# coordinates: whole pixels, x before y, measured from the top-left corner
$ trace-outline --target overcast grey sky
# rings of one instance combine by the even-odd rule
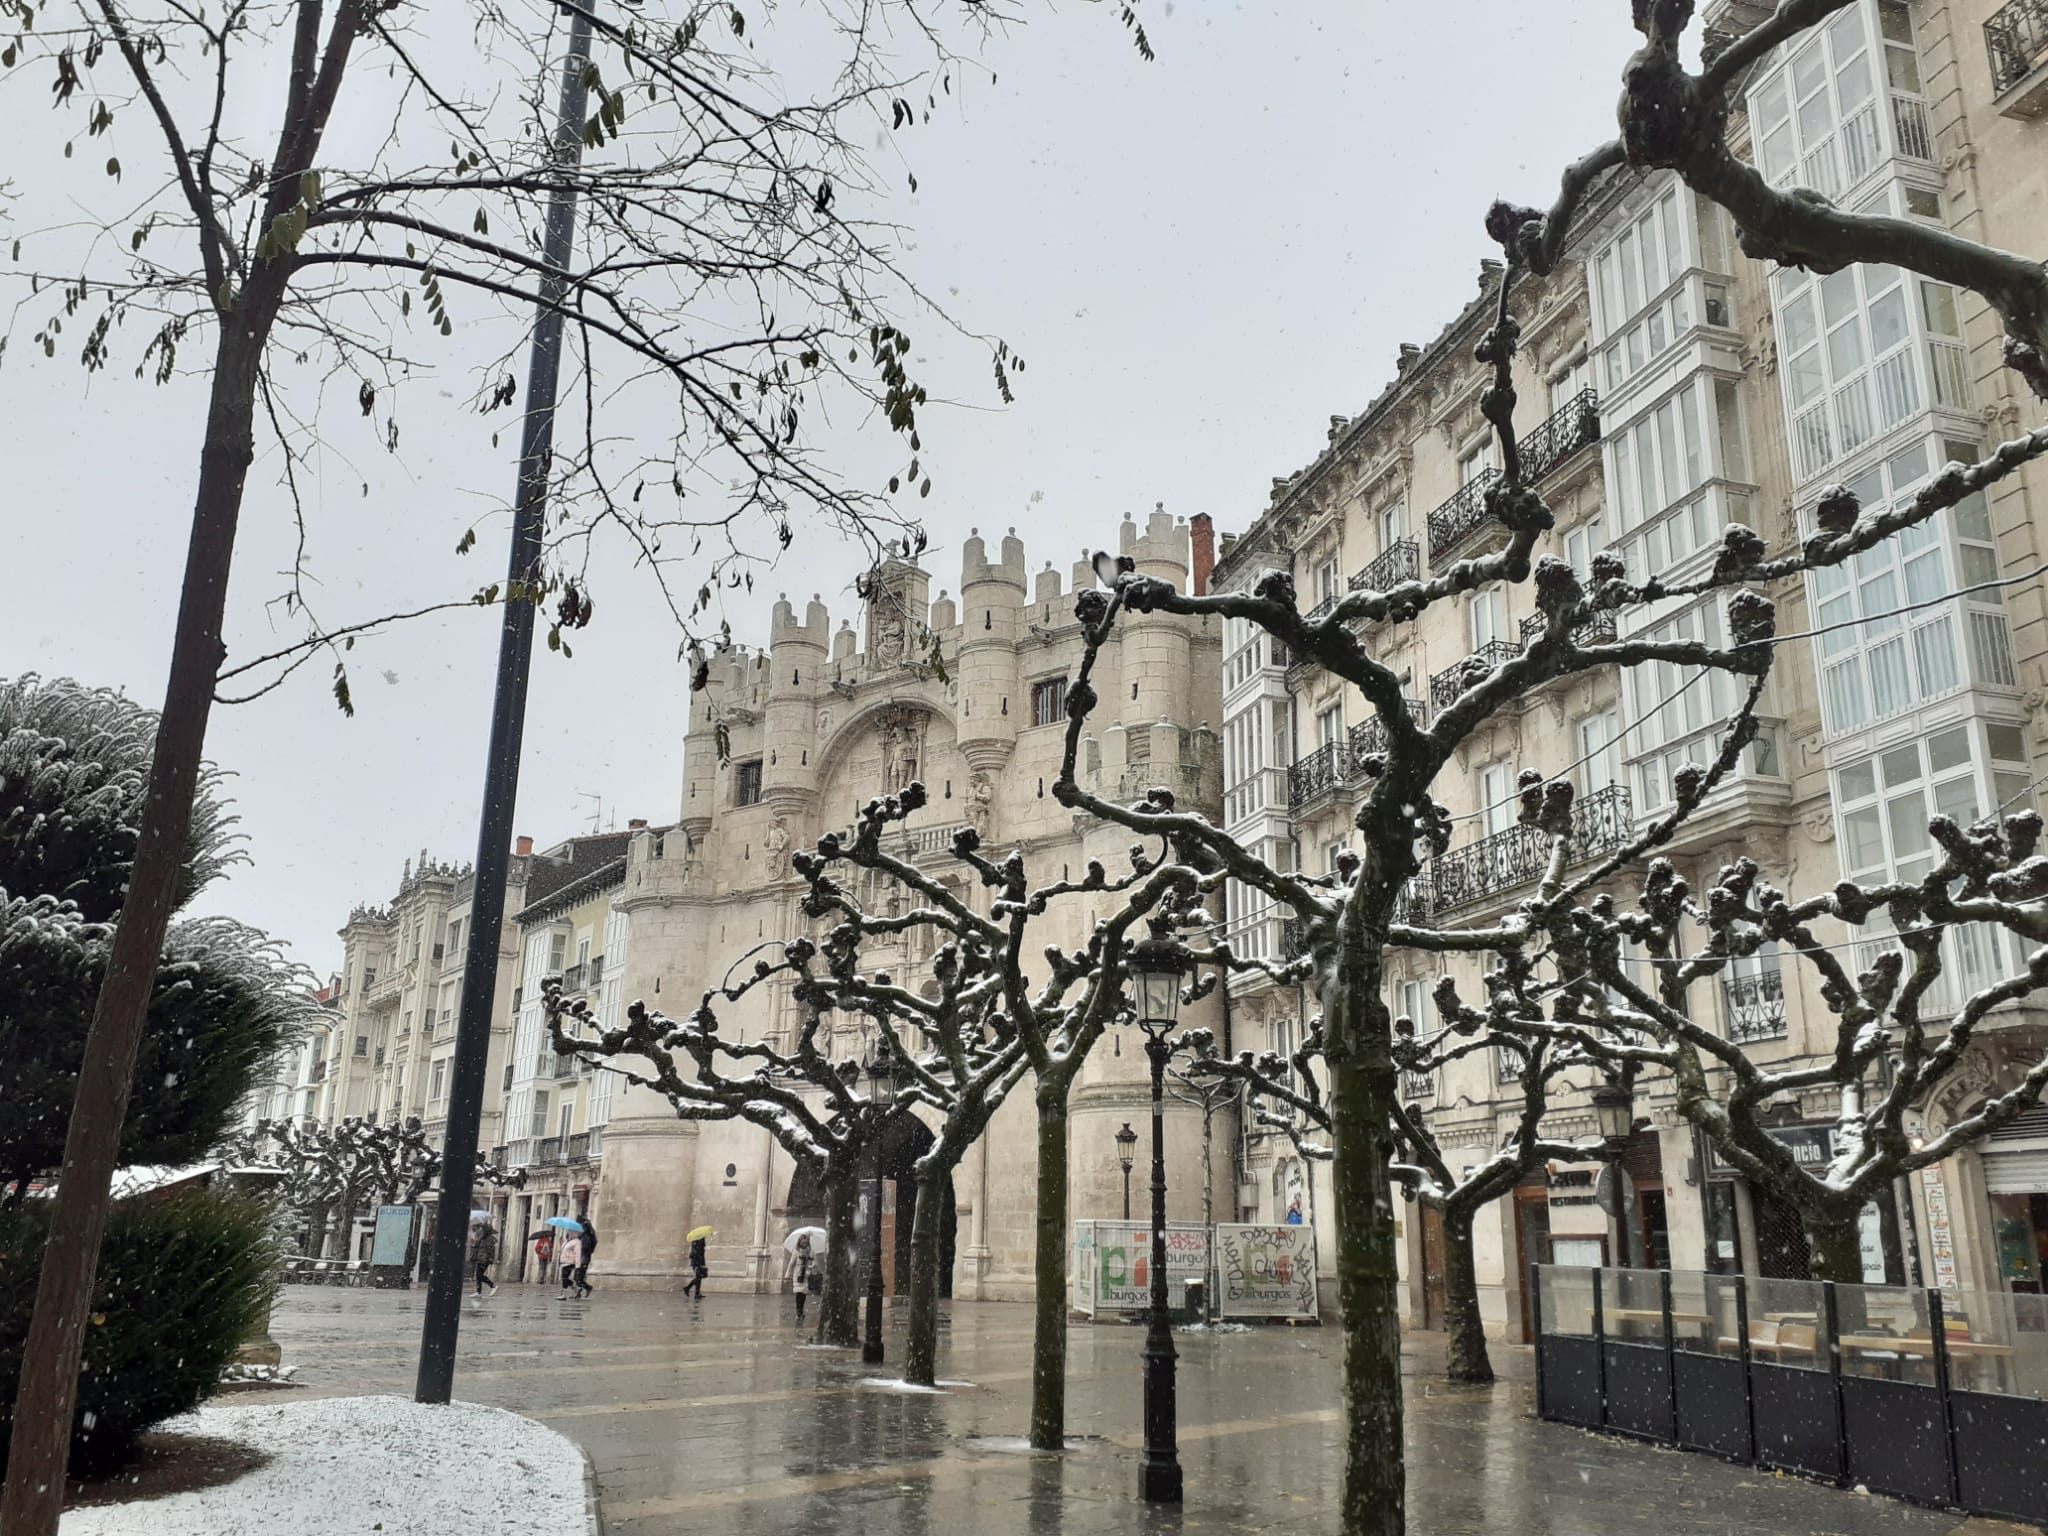
[[[1242,529],[1265,506],[1269,481],[1314,457],[1332,414],[1354,414],[1384,385],[1400,342],[1427,342],[1474,292],[1489,200],[1547,201],[1563,163],[1611,132],[1620,68],[1633,42],[1626,0],[1182,1],[1142,6],[1159,61],[1140,62],[1109,6],[1066,0],[987,46],[996,81],[967,81],[949,110],[902,141],[920,187],[884,211],[911,228],[910,269],[973,329],[1003,335],[1029,359],[1013,408],[989,409],[985,357],[933,324],[911,326],[933,376],[959,380],[972,408],[927,413],[933,588],[958,588],[958,545],[970,526],[1021,529],[1033,569],[1110,540],[1121,517],[1156,503]],[[497,617],[481,610],[393,630],[352,654],[356,718],[338,714],[318,665],[259,702],[215,712],[208,755],[231,773],[251,862],[204,901],[283,936],[316,971],[339,964],[338,926],[353,903],[388,899],[407,856],[472,857]],[[201,390],[136,384],[124,365],[87,378],[68,347],[49,363],[16,334],[0,367],[11,610],[0,644],[0,671],[69,675],[159,700],[195,473]],[[674,815],[681,781],[684,677],[672,624],[614,550],[594,570],[598,615],[569,660],[537,654],[517,825],[543,843],[589,827],[594,794],[607,820]],[[513,463],[482,427],[411,434],[394,456],[345,408],[313,507],[312,555],[330,620],[466,591],[502,572],[501,526],[465,561],[452,548],[479,504],[509,497]],[[246,657],[274,643],[265,605],[290,554],[291,526],[272,462],[254,475],[230,609],[231,650]],[[852,611],[853,548],[805,538],[779,571],[725,611],[739,639],[760,639],[775,592],[823,592],[836,617]],[[34,92],[0,99],[0,116],[45,110]],[[138,131],[123,149],[131,168],[151,149]],[[469,393],[456,361],[446,390]]]

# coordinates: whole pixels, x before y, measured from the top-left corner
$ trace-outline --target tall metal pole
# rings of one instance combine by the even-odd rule
[[[1181,1503],[1183,1495],[1183,1476],[1177,1453],[1176,1351],[1173,1344],[1168,1306],[1166,1227],[1166,1169],[1163,1122],[1164,1073],[1173,1048],[1162,1034],[1147,1033],[1146,1050],[1150,1062],[1152,1095],[1152,1179],[1151,1304],[1143,1360],[1143,1448],[1140,1466],[1140,1496],[1147,1502]]]
[[[434,1237],[416,1384],[416,1401],[443,1404],[451,1399],[464,1276],[464,1257],[487,1065],[536,609],[522,587],[531,580],[541,553],[563,325],[559,307],[568,289],[575,220],[575,193],[565,180],[551,194],[544,227],[544,273],[531,351],[502,629],[490,733],[439,1195],[440,1216]],[[555,138],[555,170],[572,172],[580,163],[591,33],[589,16],[572,11]]]
[[[864,1364],[882,1364],[885,1358],[882,1316],[884,1283],[882,1245],[883,1183],[879,1167],[880,1145],[873,1150],[877,1160],[869,1218],[869,1246],[862,1360]]]

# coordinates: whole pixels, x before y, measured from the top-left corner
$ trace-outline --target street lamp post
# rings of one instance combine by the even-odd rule
[[[1114,1136],[1123,1182],[1123,1218],[1127,1223],[1131,1218],[1130,1179],[1134,1161],[1137,1134],[1127,1121]]]
[[[1608,1080],[1593,1089],[1590,1096],[1597,1129],[1605,1144],[1613,1182],[1614,1200],[1613,1214],[1619,1224],[1620,1238],[1616,1260],[1624,1264],[1633,1262],[1632,1202],[1629,1197],[1623,1160],[1625,1147],[1633,1128],[1633,1094],[1631,1088],[1618,1081]]]
[[[1171,917],[1150,917],[1151,936],[1133,945],[1130,960],[1137,1024],[1144,1031],[1151,1078],[1152,1137],[1151,1300],[1143,1359],[1143,1442],[1138,1491],[1145,1502],[1180,1503],[1183,1495],[1183,1476],[1177,1453],[1176,1357],[1168,1309],[1166,1238],[1166,1174],[1163,1119],[1165,1070],[1174,1049],[1169,1037],[1175,1025],[1189,953],[1174,935]]]
[[[877,1117],[868,1148],[873,1174],[869,1213],[870,1243],[862,1363],[881,1365],[885,1358],[882,1316],[884,1284],[882,1253],[883,1182],[881,1165],[883,1128],[893,1107],[892,1094],[895,1071],[893,1056],[884,1048],[875,1055],[867,1068],[871,1086],[869,1112]]]

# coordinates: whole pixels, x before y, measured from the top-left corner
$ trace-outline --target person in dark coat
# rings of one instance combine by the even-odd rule
[[[580,1228],[583,1261],[578,1276],[581,1297],[587,1298],[593,1290],[588,1281],[588,1276],[598,1245],[598,1234],[586,1216],[580,1215],[576,1218]]]
[[[708,1273],[706,1254],[706,1239],[700,1237],[691,1242],[689,1248],[689,1261],[692,1273],[691,1278],[683,1287],[683,1293],[687,1295],[694,1294],[698,1300],[702,1295],[702,1284]]]
[[[498,1288],[487,1272],[497,1260],[497,1233],[488,1220],[472,1224],[468,1241],[468,1258],[474,1281],[474,1295],[479,1299],[487,1286],[493,1294]]]

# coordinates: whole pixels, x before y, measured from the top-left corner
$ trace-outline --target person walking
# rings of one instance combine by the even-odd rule
[[[706,1257],[706,1238],[698,1237],[689,1243],[689,1261],[692,1273],[691,1278],[683,1287],[683,1294],[688,1295],[694,1294],[699,1301],[702,1297],[702,1285],[709,1272]]]
[[[804,1319],[807,1299],[810,1294],[821,1291],[822,1276],[810,1235],[804,1232],[798,1236],[795,1249],[791,1252],[786,1268],[794,1292],[796,1321],[801,1325]]]
[[[592,1294],[593,1288],[589,1283],[588,1276],[598,1245],[598,1233],[586,1216],[579,1214],[576,1219],[579,1223],[582,1242],[582,1261],[578,1271],[578,1280],[581,1294],[585,1299]]]
[[[494,1295],[497,1286],[488,1273],[490,1266],[496,1262],[497,1233],[487,1219],[472,1224],[468,1242],[467,1255],[474,1281],[474,1296],[480,1300],[487,1286]]]
[[[576,1292],[580,1284],[579,1271],[583,1261],[581,1232],[575,1229],[564,1229],[564,1234],[558,1253],[562,1291],[562,1299],[570,1299],[572,1292]]]
[[[542,1285],[547,1284],[549,1267],[554,1254],[555,1240],[553,1229],[545,1227],[530,1235],[527,1241],[534,1245],[536,1264],[535,1280]]]

